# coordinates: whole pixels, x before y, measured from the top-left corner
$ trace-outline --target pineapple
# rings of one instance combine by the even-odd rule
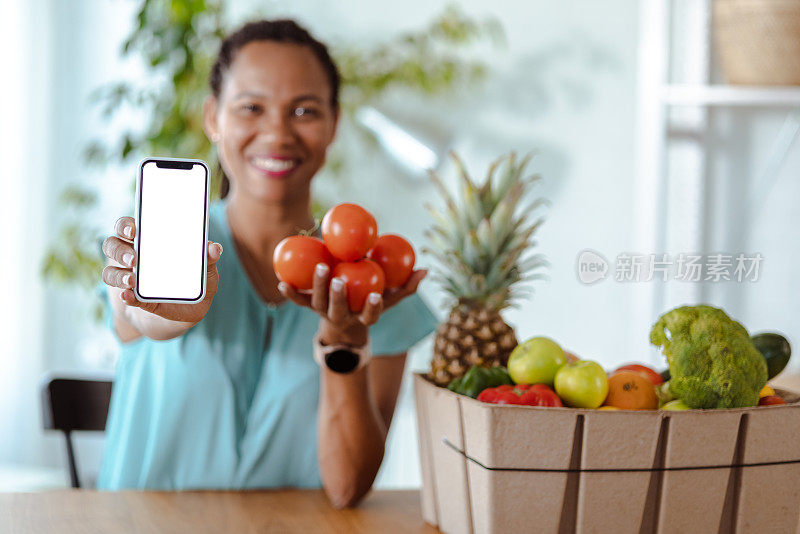
[[[438,262],[431,279],[440,283],[453,300],[448,320],[439,326],[434,343],[434,351],[429,378],[441,387],[461,376],[473,365],[488,367],[507,364],[510,353],[518,345],[514,330],[501,318],[500,311],[515,304],[515,300],[524,294],[524,289],[519,287],[521,282],[542,277],[533,272],[547,263],[540,254],[524,255],[534,244],[532,237],[544,220],[529,221],[529,215],[547,201],[538,198],[525,208],[517,208],[527,189],[539,176],[523,177],[530,155],[518,160],[513,152],[500,158],[490,166],[485,183],[479,187],[468,176],[461,161],[455,154],[451,154],[458,170],[462,192],[459,204],[455,201],[436,174],[432,172],[431,178],[445,200],[445,209],[441,212],[426,205],[436,223],[426,234],[431,246],[422,250],[434,257]]]

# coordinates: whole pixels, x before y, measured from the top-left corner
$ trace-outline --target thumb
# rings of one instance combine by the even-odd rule
[[[223,248],[221,244],[214,242],[209,241],[207,247],[207,272],[214,272],[216,269],[216,264],[222,254]]]

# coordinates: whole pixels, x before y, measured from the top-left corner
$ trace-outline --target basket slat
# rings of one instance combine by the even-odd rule
[[[737,519],[737,533],[782,532],[798,532],[800,503],[800,464],[789,464],[742,468],[742,480]]]
[[[485,465],[491,467],[518,468],[568,469],[570,462],[573,433],[579,411],[570,409],[530,410],[523,407],[508,406],[499,411],[496,406],[465,397],[462,403],[463,414],[468,428],[465,438],[465,450],[468,455]],[[524,426],[519,425],[520,417],[524,417]]]
[[[659,518],[659,533],[716,532],[722,520],[726,493],[731,472],[729,468],[685,471],[668,471],[664,473],[664,483]],[[733,464],[741,414],[736,411],[717,412],[713,411],[688,411],[677,413],[669,418],[669,431],[667,442],[665,464],[666,468]]]
[[[558,532],[563,498],[567,482],[567,475],[562,473],[537,473],[518,471],[489,471],[473,463],[469,464],[469,477],[472,500],[476,504],[473,508],[475,534],[503,534],[511,532]]]
[[[757,463],[781,461],[792,459],[800,460],[800,409],[787,409],[783,406],[773,406],[771,407],[762,407],[749,411],[747,436],[744,454],[744,463]]]
[[[741,475],[742,479],[738,510],[737,524],[740,532],[797,531],[800,506],[800,463],[779,465],[743,468]],[[747,464],[793,460],[800,460],[800,410],[777,406],[760,408],[755,411],[749,411],[743,462]],[[781,392],[785,398],[787,393]],[[786,525],[792,525],[790,530]]]
[[[457,448],[463,450],[463,437],[461,427],[461,417],[458,396],[443,388],[432,386],[426,389],[426,401],[429,407],[428,414],[429,430],[431,438],[430,442],[434,469],[434,480],[436,511],[439,527],[445,533],[472,533],[471,510],[468,493],[466,459],[443,442],[443,437]]]
[[[622,411],[604,414],[602,418],[585,417],[584,429],[582,469],[652,468],[660,430],[661,418],[658,412],[640,413]],[[605,525],[610,530],[621,533],[638,533],[648,494],[650,472],[614,473],[581,473],[577,527],[579,532],[598,532],[598,525]]]
[[[414,375],[414,384],[419,448],[420,452],[422,486],[420,491],[421,503],[421,512],[424,520],[431,525],[438,525],[438,520],[436,514],[436,497],[434,489],[434,467],[432,454],[430,425],[427,408],[428,403],[423,400],[427,397],[424,379],[419,375]]]

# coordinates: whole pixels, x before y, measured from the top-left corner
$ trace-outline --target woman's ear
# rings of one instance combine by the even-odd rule
[[[203,110],[203,129],[208,138],[214,143],[218,142],[219,132],[217,121],[217,109],[218,105],[217,98],[210,94],[204,101]]]

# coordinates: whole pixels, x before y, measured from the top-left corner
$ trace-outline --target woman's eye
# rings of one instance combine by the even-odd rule
[[[316,109],[308,107],[301,107],[303,106],[295,108],[294,113],[295,117],[313,117],[318,116],[318,112]]]
[[[255,113],[260,111],[260,106],[256,104],[244,104],[240,106],[240,110],[250,113]]]

